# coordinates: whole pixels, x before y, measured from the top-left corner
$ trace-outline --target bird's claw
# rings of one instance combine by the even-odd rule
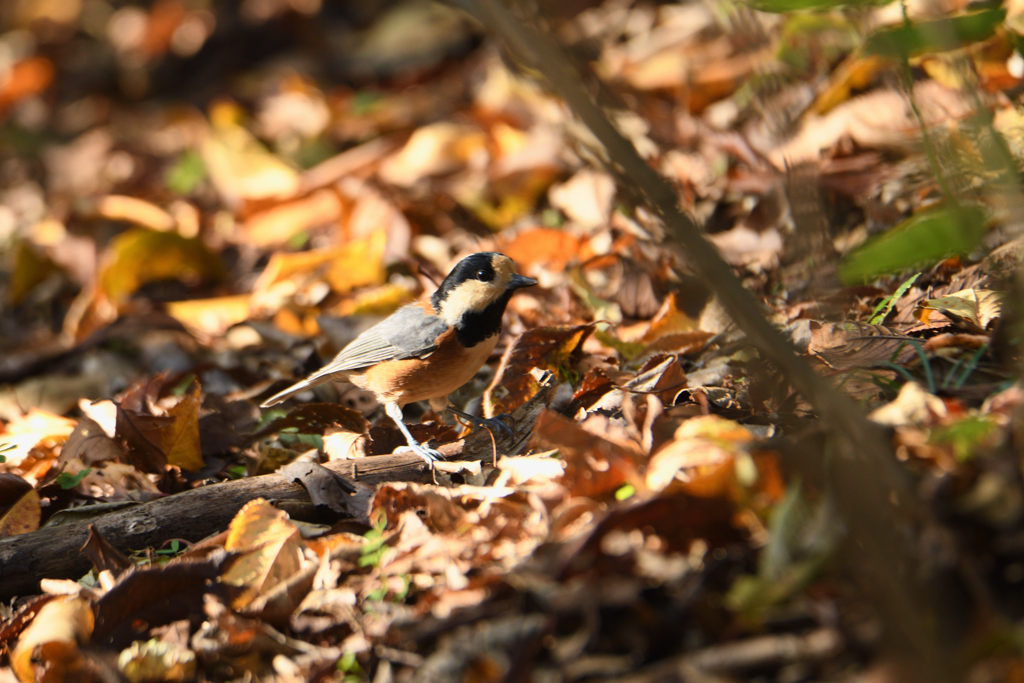
[[[496,431],[511,439],[514,435],[512,428],[499,418],[510,416],[504,413],[498,415],[492,418],[483,418],[471,415],[451,407],[448,409],[454,414],[465,420],[477,428],[482,428],[487,429],[493,432]]]
[[[442,453],[418,443],[417,443],[395,449],[394,453],[413,452],[421,458],[428,464],[432,466],[434,462],[445,459]]]

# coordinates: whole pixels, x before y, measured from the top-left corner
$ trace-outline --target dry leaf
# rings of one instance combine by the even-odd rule
[[[244,592],[232,602],[235,609],[240,609],[298,571],[302,566],[302,546],[298,528],[289,519],[287,513],[278,510],[263,499],[256,499],[246,504],[230,523],[224,549],[241,555],[221,577],[222,582],[242,588]]]
[[[979,330],[986,330],[993,321],[997,320],[1001,315],[1003,293],[990,290],[972,288],[953,293],[939,298],[927,300],[920,304],[919,309],[915,313],[920,320],[927,324],[930,311],[934,310],[950,316],[965,320],[973,325]]]
[[[381,164],[379,175],[384,182],[403,187],[410,187],[423,178],[450,173],[459,170],[474,160],[486,161],[488,157],[486,133],[474,126],[444,122],[438,122],[416,130],[401,150]]]
[[[585,228],[594,228],[608,224],[616,189],[614,180],[607,174],[584,168],[563,184],[553,186],[549,191],[549,199],[552,205],[560,210],[573,221]]]
[[[54,599],[42,607],[32,622],[22,633],[11,655],[12,666],[22,683],[60,683],[69,679],[85,667],[87,661],[79,647],[89,642],[95,623],[93,611],[88,602],[82,598],[62,596]]]

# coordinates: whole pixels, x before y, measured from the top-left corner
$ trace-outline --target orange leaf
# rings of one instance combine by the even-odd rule
[[[24,682],[57,683],[68,679],[86,663],[79,645],[88,641],[94,628],[95,618],[89,603],[82,598],[61,596],[42,606],[32,622],[22,633],[11,655],[11,664],[19,679]]]
[[[34,531],[39,528],[41,517],[41,506],[39,494],[35,489],[30,489],[12,506],[0,517],[0,538]]]

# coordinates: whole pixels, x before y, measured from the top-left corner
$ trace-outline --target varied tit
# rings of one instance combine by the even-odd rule
[[[440,453],[417,442],[403,422],[402,406],[416,401],[430,400],[433,408],[440,410],[447,404],[447,396],[474,377],[496,347],[506,306],[515,290],[537,284],[536,280],[517,274],[513,260],[499,253],[481,252],[465,257],[451,271],[428,301],[409,304],[361,334],[342,350],[330,363],[314,374],[264,401],[261,407],[276,405],[297,393],[329,381],[345,381],[373,393],[408,441],[409,449],[429,463],[441,457]]]

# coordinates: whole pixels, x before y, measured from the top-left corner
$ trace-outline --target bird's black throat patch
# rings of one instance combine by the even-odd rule
[[[501,328],[503,315],[507,305],[514,291],[509,289],[500,297],[480,312],[466,312],[455,326],[457,339],[464,347],[471,348],[499,332]]]

